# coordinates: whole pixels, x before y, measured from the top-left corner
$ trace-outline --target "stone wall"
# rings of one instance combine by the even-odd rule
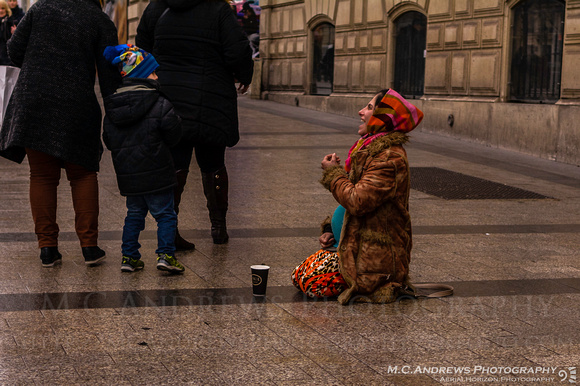
[[[413,101],[425,111],[423,129],[564,162],[580,165],[580,132],[573,118],[580,115],[580,73],[576,67],[580,60],[580,0],[566,0],[564,44],[560,100],[555,104],[524,104],[507,102],[510,55],[510,24],[512,8],[521,0],[302,0],[260,0],[263,9],[261,30],[262,82],[263,98],[334,113],[352,116],[367,102],[376,90],[393,85],[394,50],[393,23],[398,16],[409,11],[421,12],[428,17],[425,74],[425,96]],[[329,96],[309,95],[311,59],[310,54],[309,31],[320,22],[328,22],[335,26],[335,60],[333,93]],[[454,116],[453,127],[448,124],[449,114]]]

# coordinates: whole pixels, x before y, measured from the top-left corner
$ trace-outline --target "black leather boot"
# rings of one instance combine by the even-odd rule
[[[214,244],[226,244],[229,238],[226,225],[226,215],[228,208],[228,177],[226,168],[225,166],[212,173],[202,173],[202,178],[204,193],[206,197],[211,223],[211,234]]]
[[[185,187],[189,170],[177,170],[176,173],[177,185],[174,189],[174,209],[177,215],[179,212],[179,206],[181,201],[181,197]],[[195,249],[195,244],[192,243],[182,238],[180,234],[178,229],[176,227],[175,246],[177,251],[190,251]]]
[[[54,265],[62,262],[62,256],[59,252],[57,247],[43,247],[41,249],[40,258],[42,262],[42,267],[53,267]]]
[[[106,254],[104,250],[103,250],[97,246],[91,246],[89,247],[82,247],[82,253],[85,260],[85,264],[91,266],[95,265],[99,263],[106,258]]]

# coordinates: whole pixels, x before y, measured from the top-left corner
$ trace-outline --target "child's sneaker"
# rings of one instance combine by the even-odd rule
[[[140,270],[144,268],[144,262],[139,259],[125,256],[123,256],[122,260],[121,271],[126,272],[133,272],[137,270]]]
[[[171,272],[180,273],[184,271],[185,267],[180,263],[177,260],[174,256],[163,253],[158,254],[157,263],[157,269]]]

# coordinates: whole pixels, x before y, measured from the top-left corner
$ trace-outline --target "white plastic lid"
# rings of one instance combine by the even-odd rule
[[[266,270],[270,268],[269,266],[265,265],[253,265],[252,264],[251,269],[262,270]]]

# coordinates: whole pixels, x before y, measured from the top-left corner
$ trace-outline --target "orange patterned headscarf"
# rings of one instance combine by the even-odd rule
[[[345,170],[350,173],[352,160],[351,157],[352,154],[366,147],[376,139],[394,131],[407,133],[414,129],[423,119],[423,112],[407,101],[399,94],[390,88],[383,98],[376,105],[372,115],[367,125],[367,133],[358,140],[349,150],[348,157],[345,162]]]
[[[377,103],[374,112],[367,125],[367,133],[374,134],[381,132],[388,132],[392,131],[409,132],[415,128],[420,123],[423,118],[423,112],[410,103],[394,90],[389,89],[381,101]]]

